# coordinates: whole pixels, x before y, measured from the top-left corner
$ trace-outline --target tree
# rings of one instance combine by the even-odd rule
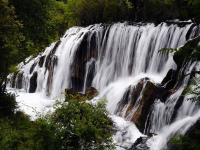
[[[77,25],[81,25],[84,26],[96,23],[105,22],[112,22],[116,21],[129,20],[130,18],[131,9],[133,9],[132,4],[129,0],[68,0],[67,5],[68,20],[69,26]]]
[[[4,93],[5,91],[7,76],[9,72],[9,67],[13,64],[14,64],[18,62],[18,58],[17,58],[19,50],[20,44],[20,42],[24,40],[24,36],[23,35],[20,31],[21,31],[22,25],[17,19],[15,13],[15,11],[13,6],[9,4],[8,0],[0,0],[0,55],[0,65],[1,63],[0,70],[0,94]]]
[[[68,102],[67,103],[63,103],[61,107],[56,109],[56,110],[52,117],[52,123],[56,126],[54,126],[56,130],[55,132],[58,149],[77,150],[91,150],[89,149],[98,150],[103,150],[112,149],[113,147],[112,141],[113,125],[111,119],[109,118],[107,113],[105,109],[105,104],[101,103],[96,106],[92,106],[91,104],[84,102],[80,102],[76,100],[68,100]]]
[[[66,17],[65,19],[66,13],[66,8],[64,2],[62,2],[54,0],[11,0],[16,10],[16,13],[18,17],[21,21],[23,25],[23,32],[26,38],[21,49],[25,49],[22,54],[23,57],[26,57],[32,54],[36,54],[41,51],[52,42],[58,38],[66,30],[67,26]]]

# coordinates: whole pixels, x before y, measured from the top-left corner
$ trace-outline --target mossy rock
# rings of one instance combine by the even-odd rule
[[[78,92],[72,89],[66,89],[65,92],[66,97],[66,101],[70,100],[74,100],[83,101],[90,100],[96,96],[97,96],[98,93],[96,89],[92,87],[88,88],[87,87],[85,94],[84,94],[80,92]]]

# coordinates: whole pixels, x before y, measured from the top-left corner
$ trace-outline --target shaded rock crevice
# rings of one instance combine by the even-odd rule
[[[30,79],[30,82],[29,93],[34,93],[36,91],[37,87],[37,81],[38,73],[36,72],[35,71]]]

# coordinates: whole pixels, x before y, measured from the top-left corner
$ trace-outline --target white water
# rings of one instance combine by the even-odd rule
[[[47,97],[41,93],[28,93],[24,91],[20,90],[12,89],[8,89],[8,91],[13,93],[16,94],[16,100],[18,104],[19,110],[25,112],[26,112],[27,115],[30,116],[31,120],[35,120],[37,118],[45,115],[51,112],[53,112],[53,105],[55,102],[55,100],[53,100],[48,97]]]
[[[184,27],[179,27],[176,25],[168,25],[163,23],[156,26],[153,24],[137,25],[128,25],[125,23],[117,23],[119,24],[114,24],[109,27],[104,27],[101,25],[97,25],[86,27],[87,28],[76,27],[69,29],[61,39],[61,41],[54,55],[58,61],[51,72],[45,68],[46,56],[49,55],[55,43],[46,49],[44,53],[28,62],[26,65],[20,64],[20,71],[23,72],[23,89],[28,91],[30,87],[30,79],[34,72],[38,73],[36,93],[39,93],[43,96],[48,95],[49,99],[53,99],[63,93],[66,88],[72,88],[71,75],[72,70],[71,66],[73,63],[76,52],[85,36],[87,34],[88,50],[91,46],[92,35],[95,36],[97,58],[91,58],[85,62],[84,83],[82,88],[82,92],[85,92],[87,85],[87,81],[89,69],[92,62],[95,62],[95,72],[92,84],[100,93],[99,98],[105,97],[108,101],[107,106],[108,111],[112,114],[114,120],[119,128],[119,132],[114,137],[115,141],[121,145],[128,147],[135,142],[138,137],[142,135],[133,123],[124,120],[115,116],[115,111],[117,108],[118,104],[127,88],[131,85],[135,85],[143,78],[148,77],[153,83],[160,83],[170,68],[176,69],[176,66],[172,58],[172,54],[168,54],[160,53],[159,50],[167,47],[176,48],[182,45],[186,42],[185,38],[188,31],[192,24],[187,25]],[[194,123],[199,117],[198,112],[196,112],[196,105],[185,101],[183,103],[174,122],[171,125],[170,122],[176,101],[180,96],[189,79],[184,79],[183,83],[175,93],[171,95],[165,103],[160,102],[159,100],[155,103],[152,116],[151,116],[151,125],[148,130],[159,135],[149,140],[149,144],[151,147],[158,147],[158,149],[162,149],[170,137],[181,129],[186,129]],[[43,66],[39,67],[38,63],[41,56],[45,56],[45,60]],[[47,85],[48,75],[53,74],[51,81],[52,85]],[[19,101],[23,101],[29,98],[25,95],[21,94],[22,95]],[[36,62],[36,66],[30,75],[30,68]],[[40,107],[42,103],[30,104],[34,107]],[[127,133],[124,137],[122,137],[121,131],[126,129]],[[32,101],[36,98],[33,93]],[[122,142],[122,138],[125,138],[125,142]],[[50,106],[55,102],[51,101]]]

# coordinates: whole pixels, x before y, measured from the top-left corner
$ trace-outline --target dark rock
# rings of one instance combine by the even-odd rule
[[[37,85],[37,78],[38,76],[37,72],[34,72],[31,78],[30,77],[30,82],[29,93],[34,93],[36,91]]]
[[[122,99],[118,104],[118,109],[116,110],[116,114],[117,112],[120,116],[121,114],[119,113],[123,112],[124,107],[129,104],[130,101],[130,104],[126,112],[126,115],[128,115],[127,113],[132,110],[140,94],[140,93],[142,90],[145,80],[146,79],[142,79],[136,86],[129,86],[125,93],[124,94],[124,95]]]
[[[44,63],[45,59],[46,56],[41,56],[38,63],[39,67],[42,67]]]
[[[131,119],[138,127],[141,131],[143,131],[145,126],[145,122],[148,115],[151,109],[151,107],[154,102],[157,95],[158,87],[153,84],[152,82],[148,81],[144,84],[142,91],[141,91],[142,93],[140,97],[137,98],[139,98],[139,102],[138,106],[133,114],[132,118]]]
[[[149,150],[150,149],[147,145],[147,143],[146,143],[149,138],[147,137],[142,137],[138,138],[135,142],[131,147],[131,148],[127,149],[130,150]]]
[[[141,132],[144,130],[145,124],[149,125],[148,124],[148,116],[156,99],[159,99],[164,102],[167,98],[168,97],[172,94],[171,89],[168,90],[168,89],[161,85],[156,85],[149,80],[148,78],[144,78],[139,81],[137,85],[133,86],[129,86],[124,94],[123,98],[121,100],[118,104],[118,107],[115,112],[117,115],[122,116],[134,122]],[[177,104],[176,109],[177,107],[177,110],[181,103],[181,101]],[[167,83],[167,78],[166,81]]]

